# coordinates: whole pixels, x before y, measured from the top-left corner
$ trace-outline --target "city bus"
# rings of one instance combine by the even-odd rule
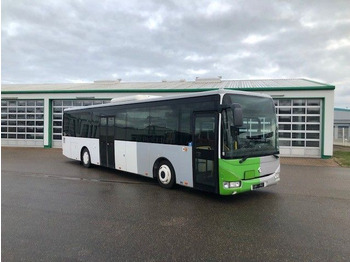
[[[62,141],[63,153],[66,157],[80,161],[84,167],[101,166],[156,179],[160,186],[168,189],[178,185],[223,195],[231,195],[273,185],[280,180],[278,133],[274,103],[271,97],[263,94],[226,90],[216,90],[163,97],[141,96],[121,98],[106,104],[66,109],[64,112]]]

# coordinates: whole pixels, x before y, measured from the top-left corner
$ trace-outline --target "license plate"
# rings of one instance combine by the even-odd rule
[[[265,184],[263,183],[259,183],[261,184],[254,185],[252,186],[252,190],[254,190],[265,186]]]

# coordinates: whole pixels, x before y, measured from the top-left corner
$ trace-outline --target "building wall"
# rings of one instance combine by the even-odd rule
[[[311,98],[318,98],[323,101],[322,108],[322,120],[321,124],[322,126],[321,133],[322,131],[321,137],[322,135],[321,155],[319,156],[326,158],[333,156],[333,129],[334,117],[333,113],[334,107],[334,90],[311,90],[303,91],[297,90],[299,91],[268,91],[263,93],[271,95],[275,99]]]
[[[325,157],[330,157],[333,153],[333,126],[334,90],[325,90],[303,91],[299,90],[293,91],[271,91],[261,92],[272,96],[275,100],[286,99],[303,99],[305,100],[309,98],[321,100],[321,115],[320,142],[321,144],[319,149],[315,149],[311,152],[307,147],[297,149],[299,150],[289,151],[286,149],[284,153],[288,156],[302,156]],[[13,95],[5,94],[1,95],[3,100],[19,99],[34,100],[44,100],[44,130],[42,142],[36,144],[20,139],[2,139],[2,145],[23,146],[37,146],[52,147],[53,145],[52,135],[53,109],[52,100],[106,100],[117,97],[135,96],[135,93],[86,93],[82,94],[76,93],[53,93],[51,94],[19,94]],[[164,96],[177,95],[180,93],[151,93],[151,95],[157,96]],[[315,155],[316,150],[320,151]]]

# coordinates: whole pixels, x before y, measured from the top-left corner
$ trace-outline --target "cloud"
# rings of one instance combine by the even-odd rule
[[[148,29],[152,30],[155,30],[159,28],[162,25],[163,21],[163,17],[159,14],[155,14],[148,18],[146,22],[145,21],[145,25]]]
[[[2,29],[5,34],[11,37],[13,37],[17,35],[20,28],[20,25],[18,23],[14,22],[12,22],[8,23],[5,27],[4,25]]]
[[[194,75],[204,75],[208,73],[210,71],[206,69],[187,69],[187,71],[185,71],[189,74]]]
[[[207,61],[213,59],[213,57],[211,56],[201,56],[197,54],[190,54],[192,55],[187,55],[184,59],[184,60],[189,61],[196,62],[200,62]]]
[[[210,17],[223,14],[228,12],[232,9],[232,5],[229,4],[229,3],[222,1],[211,1],[205,8],[200,11],[205,15]]]
[[[194,80],[196,76],[208,77],[222,75],[224,79],[285,78],[305,77],[337,85],[334,102],[338,106],[349,106],[350,101],[343,98],[350,95],[350,81],[348,77],[350,56],[350,2],[338,0],[331,2],[324,0],[316,1],[271,1],[249,0],[231,1],[217,0],[140,1],[134,0],[122,1],[102,0],[73,1],[35,0],[29,5],[24,1],[3,0],[2,5],[2,83],[51,83],[85,81],[120,78],[124,81],[160,81],[164,79],[181,79]]]
[[[337,40],[330,40],[326,48],[328,50],[336,50],[342,48],[347,48],[349,50],[348,48],[350,47],[350,37],[348,38],[344,38]]]
[[[261,35],[257,35],[253,34],[254,35],[250,35],[244,39],[243,39],[242,43],[245,44],[253,45],[261,42],[267,39],[269,37]]]

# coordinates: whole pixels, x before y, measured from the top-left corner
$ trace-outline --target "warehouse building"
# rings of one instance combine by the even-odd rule
[[[341,145],[350,146],[350,109],[348,108],[334,108],[334,144]]]
[[[113,81],[97,81],[93,83],[69,84],[20,84],[2,85],[1,116],[1,141],[3,146],[29,146],[50,148],[55,147],[61,147],[61,141],[63,110],[70,107],[107,103],[113,98],[141,94],[147,94],[163,96],[175,95],[180,93],[197,92],[222,89],[247,91],[264,93],[272,96],[275,102],[279,126],[280,148],[281,155],[286,156],[312,157],[325,158],[331,157],[333,153],[333,128],[334,92],[335,86],[304,79],[241,80],[223,80],[219,77],[211,79],[198,78],[194,81],[131,82]]]

